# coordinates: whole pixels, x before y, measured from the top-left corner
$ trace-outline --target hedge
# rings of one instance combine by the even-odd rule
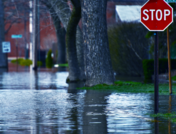
[[[117,72],[117,75],[126,76],[143,76],[142,60],[148,58],[148,49],[150,45],[151,41],[151,39],[149,39],[145,38],[145,36],[148,32],[148,31],[144,26],[139,23],[129,22],[130,23],[124,22],[119,24],[108,28],[108,34],[109,46],[111,57],[112,65],[115,72]]]
[[[46,67],[48,68],[52,68],[53,66],[53,60],[51,54],[52,56],[52,50],[50,49],[47,54],[46,61]]]
[[[23,66],[28,66],[32,65],[32,60],[28,59],[18,58],[18,61],[17,59],[11,60],[11,63],[17,64]],[[42,66],[42,62],[41,61],[37,61],[37,66],[40,67]]]
[[[152,82],[152,76],[154,73],[154,60],[152,59],[148,60],[146,59],[142,61],[144,74],[144,81],[145,83]],[[166,59],[159,59],[159,74],[163,73],[167,73],[168,71],[168,60]],[[176,59],[171,59],[171,70],[172,70],[176,69]]]

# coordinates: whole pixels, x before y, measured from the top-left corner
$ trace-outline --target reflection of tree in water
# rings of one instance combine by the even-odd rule
[[[83,83],[70,83],[68,88],[68,92],[71,93],[69,97],[69,101],[70,101],[73,103],[74,107],[70,110],[70,114],[69,117],[73,125],[72,128],[72,133],[94,134],[106,134],[107,132],[107,125],[106,116],[104,112],[107,103],[105,97],[110,94],[105,92],[101,92],[89,90],[85,91],[87,92],[77,90],[76,87],[83,87]]]
[[[55,81],[57,79],[56,74],[57,73],[53,73],[51,76],[51,81],[49,87],[51,89],[57,89],[56,82],[52,82]]]
[[[56,116],[58,112],[57,108],[52,108],[48,109],[47,107],[45,110],[45,105],[49,105],[44,103],[46,102],[44,102],[38,98],[38,100],[36,97],[35,113],[35,123],[36,127],[35,125],[36,134],[43,134],[45,133],[58,134],[59,130],[58,132],[58,116]],[[53,104],[56,105],[57,107],[57,104]],[[35,96],[37,97],[39,96]]]
[[[107,134],[107,123],[106,116],[104,112],[107,103],[105,98],[109,95],[109,93],[96,91],[91,90],[87,90],[86,95],[85,93],[84,104],[83,121],[83,133],[86,134]]]
[[[7,69],[5,68],[0,68],[0,89],[2,89],[4,88],[2,87],[7,85],[3,85],[3,73],[7,72]]]
[[[73,134],[82,133],[79,131],[82,131],[78,128],[80,128],[81,122],[79,119],[80,119],[82,106],[82,102],[83,100],[81,98],[81,94],[79,94],[78,90],[75,88],[82,87],[83,87],[84,83],[78,82],[76,83],[69,83],[68,92],[69,94],[68,101],[72,103],[73,104],[73,108],[71,108],[69,114],[69,118],[71,122],[73,125],[71,127],[71,133]],[[81,100],[81,101],[79,100],[80,98]]]
[[[39,88],[38,79],[39,79],[38,75],[38,71],[35,71],[34,73],[35,85],[35,89],[38,90]]]

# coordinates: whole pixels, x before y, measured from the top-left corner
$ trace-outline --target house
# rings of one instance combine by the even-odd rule
[[[116,12],[116,17],[115,15],[116,21],[117,23],[124,22],[140,22],[140,16],[141,10],[141,6],[137,5],[126,5],[128,6],[120,5],[116,5],[115,10],[116,8],[115,12],[116,10],[115,14]]]
[[[111,2],[115,3],[117,5],[142,5],[149,0],[108,0],[108,3]]]
[[[140,8],[143,4],[147,2],[147,0],[108,0],[107,7],[107,22],[108,26],[114,25],[115,24],[119,22],[124,20],[126,17],[124,19],[125,13],[123,12],[130,10],[134,10],[132,11],[136,13],[134,14],[139,14],[139,12],[138,12]],[[129,15],[125,15],[129,17],[132,16],[128,12]],[[139,20],[138,16],[135,20],[136,22],[136,19]],[[134,9],[130,9],[131,6]],[[125,9],[128,8],[128,10]],[[123,13],[124,15],[121,14]]]

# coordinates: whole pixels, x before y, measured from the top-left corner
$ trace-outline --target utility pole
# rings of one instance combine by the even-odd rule
[[[39,34],[38,30],[37,26],[38,28],[38,8],[39,4],[38,0],[34,0],[34,4],[33,13],[34,17],[33,15],[33,70],[36,71],[37,71],[37,56],[38,42],[38,32]]]
[[[33,0],[30,0],[29,3],[30,10],[29,17],[29,28],[30,36],[29,49],[29,55],[30,55],[29,59],[33,61],[33,57],[31,56],[33,56],[32,52],[33,54],[32,48],[33,50],[33,43],[32,38],[33,40],[32,36],[33,38],[33,10],[32,12],[33,8]]]

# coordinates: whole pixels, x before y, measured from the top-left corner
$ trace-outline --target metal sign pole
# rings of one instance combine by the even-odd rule
[[[158,32],[155,32],[155,44],[154,49],[155,53],[154,58],[154,87],[155,91],[154,96],[154,112],[156,115],[159,111],[159,97],[158,82],[158,72],[159,66],[158,62],[159,64],[158,59]]]
[[[17,66],[17,72],[18,70],[18,43],[16,38],[16,60],[17,64],[16,62]]]

